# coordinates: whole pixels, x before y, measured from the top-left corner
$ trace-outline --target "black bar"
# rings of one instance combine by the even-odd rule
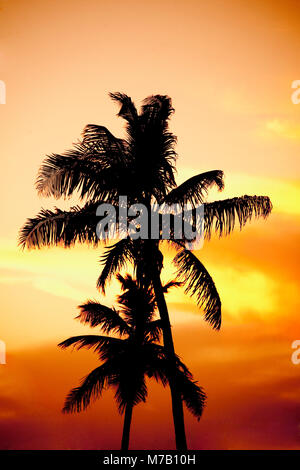
[[[271,464],[284,465],[285,469],[291,458],[291,465],[299,462],[300,450],[255,450],[251,451],[247,450],[192,450],[185,452],[158,450],[153,451],[144,450],[130,451],[125,453],[120,451],[100,450],[31,450],[4,450],[0,452],[0,462],[1,468],[14,468],[18,469],[27,468],[52,468],[56,470],[60,468],[69,469],[79,468],[88,470],[93,469],[103,469],[111,467],[118,468],[124,468],[159,467],[168,465],[178,467],[188,466],[191,468],[198,468],[204,464],[214,467],[217,465],[235,465],[239,468],[243,468],[247,465],[268,464],[268,469]]]

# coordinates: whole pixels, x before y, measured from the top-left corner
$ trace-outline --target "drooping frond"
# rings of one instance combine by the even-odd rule
[[[170,288],[174,287],[178,287],[182,286],[182,282],[178,281],[169,281],[169,282],[165,284],[161,287],[163,287],[163,292],[166,293],[168,292]]]
[[[252,219],[252,217],[261,217],[265,218],[272,212],[272,204],[268,196],[248,196],[246,195],[241,197],[236,197],[231,199],[227,199],[210,203],[205,203],[204,208],[204,236],[209,239],[214,230],[219,236],[227,235],[233,231],[237,219],[240,229],[242,229],[246,223]]]
[[[93,335],[82,335],[69,338],[58,344],[58,346],[64,349],[71,346],[78,350],[83,349],[81,348],[91,349],[98,354],[100,358],[104,360],[109,359],[120,353],[126,346],[126,340],[120,340],[122,339],[107,336]]]
[[[79,387],[72,389],[66,398],[63,409],[64,413],[80,412],[88,407],[91,401],[93,401],[101,396],[102,391],[104,390],[109,378],[113,373],[109,364],[105,363],[99,367],[95,369],[85,377]]]
[[[185,283],[186,287],[185,291],[191,295],[195,295],[197,300],[198,305],[204,309],[204,318],[216,329],[220,329],[221,323],[221,301],[213,280],[204,266],[196,256],[190,251],[184,249],[177,254],[174,259],[174,262],[177,267],[177,275],[179,280]]]
[[[65,197],[70,197],[77,189],[81,197],[98,198],[106,196],[105,199],[109,199],[109,192],[116,189],[119,183],[116,177],[122,168],[126,168],[126,147],[123,141],[114,137],[104,126],[87,125],[83,132],[84,140],[75,144],[73,149],[69,150],[62,154],[54,154],[47,156],[40,168],[37,179],[36,186],[40,195],[44,196]]]
[[[168,129],[168,119],[173,110],[170,97],[161,95],[149,96],[144,100],[140,115],[138,117],[138,130],[135,135],[132,144],[132,152],[135,156],[136,166],[137,180],[147,195],[152,195],[157,201],[161,202],[169,189],[175,186],[175,181],[174,174],[177,155],[175,151],[175,145],[178,139]]]
[[[106,157],[104,161],[113,166],[114,163],[118,163],[124,159],[126,154],[126,151],[128,147],[128,143],[123,139],[116,138],[108,129],[103,126],[98,125],[94,124],[87,124],[82,133],[83,139],[83,143],[90,146],[94,152],[96,149],[96,155],[100,153],[102,147],[102,153]]]
[[[136,292],[138,288],[137,281],[134,279],[133,279],[131,275],[127,274],[124,276],[123,276],[119,273],[117,273],[116,277],[119,282],[120,282],[122,291],[130,290]]]
[[[134,263],[136,278],[140,286],[142,286],[147,289],[148,289],[152,279],[153,273],[158,269],[160,273],[163,266],[163,255],[158,248],[158,243],[154,240],[135,240],[134,245],[135,248],[134,255],[135,262]]]
[[[127,368],[126,372],[126,376],[120,379],[120,378],[116,376],[116,384],[112,380],[110,385],[116,385],[115,399],[118,405],[118,409],[121,414],[123,413],[127,404],[130,403],[134,406],[142,402],[145,402],[147,397],[148,392],[147,387],[145,381],[145,377],[143,373],[132,373],[131,375]],[[121,372],[121,378],[124,373]]]
[[[39,170],[36,183],[36,187],[39,194],[46,197],[53,196],[56,198],[71,196],[75,190],[83,186],[88,189],[96,183],[95,178],[95,171],[97,167],[94,160],[86,158],[84,145],[78,144],[75,148],[61,155],[57,154],[52,154],[46,157]]]
[[[178,371],[176,381],[177,386],[181,393],[182,399],[189,411],[199,420],[203,412],[205,406],[206,400],[206,395],[202,388],[186,374],[182,371]]]
[[[143,100],[143,104],[141,110],[141,117],[143,121],[159,124],[163,126],[162,128],[166,128],[166,122],[170,117],[173,112],[174,114],[174,109],[172,106],[172,101],[170,97],[166,95],[153,95],[148,97]]]
[[[199,420],[202,414],[206,400],[206,394],[193,378],[192,374],[182,361],[176,356],[175,369],[174,371],[174,363],[170,362],[166,354],[164,347],[156,344],[147,344],[145,348],[145,364],[147,364],[146,371],[148,378],[154,378],[164,386],[175,380],[176,385],[176,389],[180,392],[182,399],[191,413]],[[147,355],[149,356],[149,360],[147,360]]]
[[[177,158],[177,154],[175,150],[175,146],[177,142],[177,137],[166,129],[159,138],[159,135],[154,142],[154,138],[151,152],[158,157],[156,161],[152,156],[153,161],[154,159],[152,170],[155,191],[153,193],[159,203],[162,203],[166,195],[167,191],[176,186],[175,178],[174,174],[176,170],[175,167],[175,163]],[[148,139],[151,140],[151,132]]]
[[[79,306],[80,314],[75,318],[80,320],[81,323],[89,324],[92,328],[93,327],[99,326],[104,333],[116,332],[120,335],[129,334],[130,332],[130,327],[123,319],[114,308],[110,308],[95,301],[90,300],[85,303]]]
[[[221,190],[224,188],[223,172],[219,170],[213,170],[194,176],[190,178],[167,194],[165,198],[164,202],[169,205],[174,204],[179,204],[182,206],[189,203],[194,207],[198,205],[203,203],[210,187],[214,184]]]
[[[153,378],[164,386],[168,385],[169,375],[169,362],[166,355],[165,348],[161,345],[154,342],[146,341],[143,346],[143,358],[145,375],[149,378]],[[157,323],[154,321],[150,323]]]
[[[130,97],[125,94],[118,92],[114,92],[116,93],[109,93],[109,95],[114,101],[118,102],[121,106],[118,116],[124,118],[127,122],[132,123],[136,120],[137,116],[137,111],[135,106]]]
[[[116,272],[120,271],[126,264],[134,259],[133,252],[134,247],[131,239],[122,239],[115,244],[106,248],[105,252],[100,259],[100,263],[104,266],[102,271],[97,281],[97,287],[105,294],[105,288],[106,284]]]
[[[98,220],[96,216],[96,210],[99,204],[92,204],[88,203],[82,208],[78,206],[72,207],[69,211],[65,211],[58,208],[51,210],[42,209],[36,217],[28,219],[20,231],[19,238],[19,244],[24,248],[39,248],[43,246],[57,245],[61,243],[65,247],[69,247],[77,242],[82,243],[87,242],[96,246],[99,242],[96,231],[96,227]]]
[[[130,325],[135,325],[139,324],[139,328],[144,328],[145,324],[151,321],[156,307],[156,303],[153,290],[150,285],[142,287],[139,282],[128,274],[124,277],[119,274],[118,273],[117,278],[121,284],[122,293],[117,296],[118,302],[120,307],[120,311]]]
[[[147,341],[152,342],[158,342],[162,334],[162,323],[161,319],[157,319],[146,323],[144,329],[144,334]]]

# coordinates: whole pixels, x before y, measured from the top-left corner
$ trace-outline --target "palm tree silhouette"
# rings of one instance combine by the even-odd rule
[[[177,138],[169,131],[168,121],[174,110],[169,96],[157,95],[146,98],[139,113],[128,95],[111,92],[110,97],[121,105],[118,115],[126,120],[126,139],[117,139],[105,127],[91,124],[85,127],[82,140],[76,144],[73,149],[61,155],[53,154],[47,157],[40,169],[37,180],[37,190],[42,196],[69,197],[78,192],[84,206],[76,206],[67,211],[56,208],[52,210],[42,209],[36,217],[27,220],[20,233],[20,244],[29,248],[61,244],[68,247],[78,242],[85,242],[97,246],[99,241],[95,228],[98,221],[96,210],[100,203],[105,202],[117,206],[119,195],[127,195],[128,205],[141,202],[149,209],[153,201],[159,204],[191,204],[194,208],[199,204],[204,204],[204,238],[209,239],[214,231],[220,236],[230,234],[238,222],[240,229],[253,217],[267,217],[273,208],[268,196],[243,196],[209,203],[205,202],[208,189],[215,184],[220,191],[224,187],[222,170],[214,170],[196,175],[177,187],[174,174],[177,155],[174,148]],[[174,378],[176,373],[175,352],[168,311],[161,282],[160,275],[163,264],[163,256],[160,250],[161,240],[132,240],[127,238],[119,241],[107,248],[102,260],[104,266],[97,284],[104,293],[107,281],[128,262],[132,262],[136,270],[136,276],[141,284],[153,286],[162,323],[163,337],[166,353],[173,364]],[[221,327],[221,302],[213,280],[200,260],[190,251],[186,249],[183,240],[172,239],[172,243],[178,251],[174,261],[178,269],[178,276],[186,284],[186,292],[195,296],[204,313],[204,317],[215,330]],[[176,443],[177,449],[187,449],[182,402],[172,377],[169,381],[171,394]]]
[[[102,364],[87,375],[82,381],[81,385],[71,390],[66,398],[63,412],[78,412],[87,408],[91,401],[99,397],[104,389],[111,386],[115,388],[115,398],[121,415],[125,412],[121,450],[128,450],[133,407],[141,402],[145,402],[147,395],[146,377],[154,378],[165,386],[169,381],[170,375],[170,364],[163,347],[158,343],[161,335],[162,328],[160,319],[154,319],[156,311],[156,301],[152,288],[145,289],[140,287],[135,279],[128,275],[124,277],[119,274],[117,278],[120,282],[123,293],[117,297],[119,309],[110,308],[95,301],[89,301],[79,306],[80,314],[76,318],[92,327],[98,327],[106,335],[88,335],[72,337],[58,344],[62,348],[74,346],[78,349],[84,348],[92,349],[97,353]],[[176,385],[189,410],[199,419],[202,413],[206,397],[201,387],[194,382],[191,374],[185,365],[176,357]],[[171,282],[162,287],[165,293],[171,286],[177,286],[179,282]]]

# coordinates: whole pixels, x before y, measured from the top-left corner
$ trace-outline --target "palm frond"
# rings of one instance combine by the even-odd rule
[[[272,212],[272,204],[269,197],[265,196],[251,196],[245,195],[245,196],[222,200],[204,204],[204,234],[206,238],[210,239],[212,232],[215,231],[220,236],[229,234],[233,231],[237,219],[240,229],[242,229],[246,223],[252,219],[252,217],[261,217],[265,218]]]
[[[203,390],[193,378],[192,374],[182,361],[176,356],[175,359],[175,365],[167,356],[164,347],[154,344],[146,344],[143,350],[144,356],[144,361],[146,365],[145,369],[146,375],[150,378],[154,378],[164,386],[175,380],[176,388],[180,393],[182,399],[190,412],[199,420],[202,414],[206,401],[206,395]],[[147,354],[149,358],[147,361]]]
[[[105,252],[100,259],[100,263],[104,266],[102,271],[97,281],[97,287],[105,294],[105,288],[106,284],[116,272],[120,271],[126,264],[134,259],[133,252],[133,245],[132,240],[125,238],[127,239],[122,239],[113,245],[106,248]]]
[[[118,116],[122,117],[123,118],[128,122],[130,123],[134,123],[137,118],[137,111],[135,106],[130,97],[123,93],[117,92],[113,93],[109,93],[109,95],[114,101],[118,102],[121,106]]]
[[[104,363],[104,364],[100,366],[95,369],[85,377],[79,387],[73,388],[67,396],[64,403],[63,412],[65,413],[80,412],[85,409],[89,406],[90,402],[100,397],[108,382],[109,377],[112,375],[112,371],[108,364]]]
[[[125,318],[128,324],[134,326],[141,323],[141,319],[143,325],[151,321],[155,311],[156,303],[154,293],[149,283],[148,287],[140,284],[137,279],[134,279],[128,274],[124,277],[117,273],[117,278],[121,284],[122,293],[116,297],[120,306],[120,311]]]
[[[166,354],[165,349],[162,345],[156,344],[155,342],[151,342],[147,341],[143,346],[143,354],[144,372],[149,379],[154,378],[156,381],[161,383],[164,387],[168,384],[169,378],[169,366],[170,362],[167,358]]]
[[[123,276],[119,273],[117,273],[116,277],[119,282],[120,282],[121,286],[121,291],[123,291],[130,290],[135,292],[138,288],[137,281],[134,279],[133,279],[131,275],[127,274],[124,276]]]
[[[224,188],[223,173],[221,170],[213,170],[192,177],[190,178],[167,194],[165,198],[164,202],[169,205],[174,204],[179,204],[183,206],[189,203],[194,207],[198,205],[203,203],[210,187],[215,184],[221,190]]]
[[[159,124],[166,126],[166,122],[170,117],[173,112],[174,114],[174,109],[172,106],[172,101],[170,97],[166,95],[151,95],[143,100],[143,104],[141,110],[141,117],[144,122],[145,118],[149,124],[149,122]]]
[[[162,333],[162,323],[161,319],[156,319],[158,320],[153,320],[146,323],[144,327],[144,335],[147,342],[156,342],[160,340]]]
[[[190,378],[183,372],[177,372],[176,382],[177,386],[181,393],[182,399],[189,411],[199,420],[203,412],[205,406],[206,400],[206,395],[202,388],[198,384],[198,383]]]
[[[81,198],[98,198],[106,196],[105,199],[109,199],[109,192],[117,186],[116,176],[126,165],[125,152],[125,146],[121,140],[116,138],[103,126],[98,126],[88,125],[84,130],[84,140],[75,144],[73,149],[69,150],[62,154],[54,154],[47,156],[39,170],[36,185],[39,194],[46,197],[53,196],[57,198],[62,197],[69,198],[75,191],[79,191]]]
[[[148,392],[147,387],[145,381],[145,377],[143,373],[141,374],[136,373],[131,375],[131,376],[127,373],[123,380],[118,377],[116,378],[116,382],[110,381],[111,385],[116,385],[115,399],[118,404],[118,408],[121,415],[125,409],[127,404],[131,403],[133,407],[142,402],[145,402],[147,397]]]
[[[104,333],[117,332],[120,336],[130,333],[130,327],[123,319],[114,308],[110,308],[96,301],[90,300],[85,303],[79,306],[80,314],[76,318],[82,323],[88,324],[92,327],[99,326]]]
[[[204,309],[204,318],[211,324],[214,329],[220,329],[221,323],[221,301],[213,280],[204,266],[196,256],[190,251],[184,249],[177,254],[174,259],[174,262],[177,267],[177,275],[179,280],[185,283],[186,287],[185,292],[191,295],[196,295],[198,305]]]
[[[182,286],[183,283],[179,281],[171,280],[173,281],[170,281],[162,286],[164,294],[168,292],[170,288],[174,287],[178,287]]]
[[[95,184],[95,171],[97,167],[92,159],[86,158],[86,150],[83,145],[78,144],[77,148],[71,150],[61,155],[59,154],[52,154],[47,156],[39,170],[36,182],[36,187],[39,195],[47,197],[52,196],[59,198],[63,196],[67,197],[71,196],[76,189],[83,185],[89,188],[90,186]]]
[[[103,154],[106,156],[108,164],[112,164],[114,162],[118,162],[124,158],[128,147],[128,143],[123,139],[116,138],[106,127],[94,124],[87,124],[82,133],[83,139],[83,143],[90,145],[93,150],[96,149],[97,153],[100,153],[101,146]]]
[[[29,218],[21,229],[19,235],[19,245],[25,248],[39,248],[43,246],[57,245],[61,243],[65,247],[69,247],[73,245],[77,242],[82,243],[87,242],[96,246],[99,242],[96,230],[96,226],[99,220],[96,215],[97,204],[88,203],[82,208],[78,206],[72,207],[69,211],[65,211],[58,208],[51,210],[42,209],[37,216],[33,218]]]
[[[71,346],[76,349],[79,350],[83,348],[90,349],[97,353],[102,360],[110,359],[120,353],[126,346],[126,340],[121,339],[107,336],[95,335],[82,335],[80,336],[70,337],[57,345],[63,349],[65,349]]]
[[[167,191],[176,185],[174,176],[177,154],[175,150],[175,145],[178,139],[168,129],[168,120],[173,111],[171,100],[168,96],[162,95],[156,95],[145,98],[138,120],[138,132],[134,137],[133,151],[136,157],[137,169],[137,179],[141,182],[145,192],[154,196],[157,201],[161,202],[165,196]]]

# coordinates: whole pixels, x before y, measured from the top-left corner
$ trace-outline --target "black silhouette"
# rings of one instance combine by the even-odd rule
[[[117,207],[119,195],[128,196],[128,205],[138,202],[150,207],[152,202],[183,205],[188,202],[194,206],[204,203],[204,237],[209,240],[213,231],[220,236],[230,234],[238,221],[240,229],[254,216],[266,218],[272,210],[271,200],[265,196],[246,196],[209,203],[205,202],[208,189],[214,184],[222,191],[224,185],[222,171],[215,170],[200,174],[189,179],[180,186],[176,185],[174,173],[177,154],[174,149],[176,138],[168,129],[168,121],[174,110],[168,96],[157,95],[146,98],[139,113],[130,98],[126,94],[114,93],[110,97],[121,105],[118,115],[126,120],[126,139],[117,139],[103,126],[87,125],[83,132],[83,138],[69,151],[62,155],[54,154],[47,157],[39,172],[37,186],[39,194],[46,196],[69,197],[78,192],[84,204],[64,211],[57,208],[53,211],[42,209],[35,218],[28,219],[20,234],[20,244],[29,248],[60,244],[67,247],[79,242],[87,242],[97,247],[99,241],[95,228],[97,223],[96,210],[100,203],[109,202]],[[107,281],[128,262],[133,262],[137,279],[141,286],[153,286],[162,323],[163,337],[166,354],[173,365],[173,377],[169,378],[177,449],[187,449],[181,396],[175,385],[176,359],[168,311],[159,274],[163,265],[163,256],[160,250],[160,240],[139,240],[123,239],[108,247],[102,261],[104,266],[98,281],[98,287],[104,291]],[[204,318],[217,330],[221,325],[221,302],[212,278],[198,258],[185,247],[184,240],[169,240],[179,250],[175,259],[179,277],[186,283],[186,292],[195,295],[204,312]]]
[[[137,282],[128,275],[124,277],[118,275],[117,277],[121,284],[122,294],[118,296],[118,310],[106,306],[94,301],[89,301],[80,306],[80,314],[76,318],[94,328],[99,328],[106,335],[90,335],[71,337],[58,345],[63,348],[74,346],[78,349],[85,348],[92,349],[98,354],[102,364],[86,376],[79,387],[73,389],[67,396],[63,410],[65,412],[78,412],[87,408],[91,401],[99,397],[104,389],[110,386],[115,388],[115,396],[120,413],[125,412],[121,450],[128,450],[133,407],[141,402],[145,402],[147,395],[146,377],[155,379],[165,386],[170,380],[169,362],[163,347],[158,342],[161,335],[162,327],[160,319],[155,319],[156,307],[155,295],[152,288],[144,289],[140,288]],[[184,364],[177,357],[176,364],[176,385],[189,410],[199,419],[205,403],[205,395],[203,391],[192,379],[192,375]],[[177,286],[178,282],[171,282],[163,287],[165,293],[171,286]]]

